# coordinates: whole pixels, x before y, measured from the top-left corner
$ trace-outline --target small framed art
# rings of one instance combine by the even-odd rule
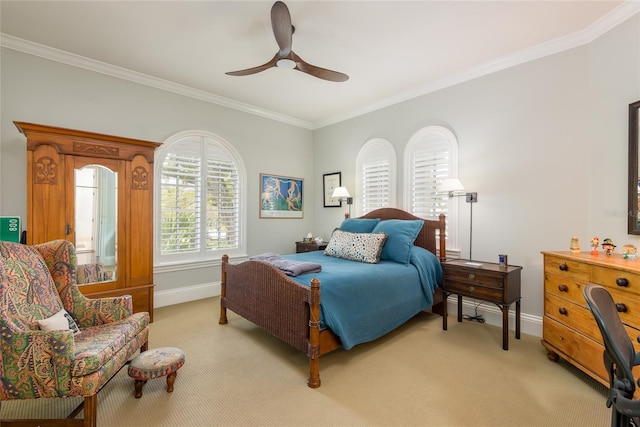
[[[341,172],[337,172],[333,173],[323,174],[323,191],[324,207],[342,207],[342,201],[336,198],[332,198],[332,195],[335,188],[341,186]]]

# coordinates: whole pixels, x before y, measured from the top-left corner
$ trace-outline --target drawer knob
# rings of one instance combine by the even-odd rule
[[[562,284],[558,285],[558,290],[561,292],[568,292],[569,289],[567,285],[565,284]]]
[[[616,279],[616,284],[621,287],[627,287],[629,286],[629,282],[627,278],[622,277]]]
[[[567,315],[568,312],[566,308],[562,307],[560,308],[559,309],[559,313],[562,315]]]
[[[616,306],[616,310],[621,313],[626,313],[627,311],[627,306],[623,303],[616,303],[615,306]]]
[[[563,263],[559,265],[559,269],[562,271],[568,271],[568,269],[569,269],[567,264],[565,263]]]
[[[468,276],[469,279],[471,280],[475,280],[475,274],[471,273]]]
[[[469,288],[469,292],[472,293],[475,291],[475,287],[471,286]]]

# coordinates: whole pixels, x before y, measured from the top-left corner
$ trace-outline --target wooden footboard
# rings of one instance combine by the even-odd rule
[[[220,324],[228,324],[227,308],[259,326],[267,332],[305,353],[309,358],[309,386],[315,388],[320,386],[319,369],[320,343],[320,282],[316,279],[312,279],[309,288],[292,280],[278,269],[264,262],[251,260],[236,264],[230,264],[226,254],[222,258],[222,267],[220,313]],[[233,283],[232,287],[226,284]]]
[[[305,353],[309,359],[309,372],[308,387],[317,388],[321,383],[319,373],[319,357],[341,346],[340,339],[328,329],[320,330],[320,320],[321,285],[318,279],[313,279],[308,287],[300,284],[290,278],[280,270],[265,262],[249,260],[238,264],[229,263],[228,255],[223,255],[222,261],[220,312],[219,324],[228,324],[227,308],[259,326],[267,332]],[[441,261],[446,260],[445,237],[445,215],[441,215],[438,221],[426,220],[422,230],[416,239],[415,244],[436,253]],[[409,220],[420,219],[400,209],[386,208],[368,213],[364,218],[399,219]],[[444,302],[439,288],[434,295],[433,312],[442,314],[441,306]],[[436,236],[439,232],[439,246],[437,251]]]

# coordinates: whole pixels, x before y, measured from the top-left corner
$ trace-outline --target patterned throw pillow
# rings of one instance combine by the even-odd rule
[[[369,263],[379,263],[381,252],[387,238],[387,234],[382,232],[378,233],[354,233],[336,229],[333,233],[323,255],[355,261]]]

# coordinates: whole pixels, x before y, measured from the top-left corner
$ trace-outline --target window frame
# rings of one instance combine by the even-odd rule
[[[246,233],[247,222],[246,217],[246,191],[246,169],[243,161],[236,149],[225,139],[211,132],[199,130],[187,130],[172,135],[156,150],[154,158],[155,162],[155,175],[154,220],[156,225],[154,229],[154,265],[159,266],[172,266],[181,265],[187,267],[194,267],[207,266],[219,263],[222,255],[226,254],[232,257],[245,257],[247,252]],[[219,149],[224,150],[233,160],[236,168],[238,189],[238,247],[232,249],[228,248],[207,250],[206,245],[202,245],[196,252],[166,255],[161,253],[161,203],[163,166],[166,156],[171,152],[174,145],[187,139],[200,139],[200,145],[211,142],[217,145]]]
[[[397,158],[395,148],[391,142],[383,138],[372,138],[365,142],[360,149],[356,158],[356,185],[355,210],[357,217],[366,214],[363,208],[363,203],[365,187],[364,176],[362,170],[365,164],[369,162],[384,160],[388,161],[389,168],[388,197],[389,197],[387,206],[378,206],[381,207],[393,207],[397,206],[397,194],[396,190],[397,184]]]
[[[415,214],[412,204],[413,173],[414,175],[412,160],[417,151],[428,150],[430,145],[441,144],[447,146],[448,156],[448,176],[437,179],[431,184],[436,188],[434,192],[443,203],[447,200],[447,211],[445,212],[447,224],[447,252],[454,254],[459,254],[461,248],[460,243],[459,222],[459,210],[460,197],[449,198],[447,194],[437,192],[438,180],[450,177],[458,177],[458,141],[454,133],[446,127],[438,125],[432,125],[420,129],[412,135],[405,147],[404,156],[404,210]]]

